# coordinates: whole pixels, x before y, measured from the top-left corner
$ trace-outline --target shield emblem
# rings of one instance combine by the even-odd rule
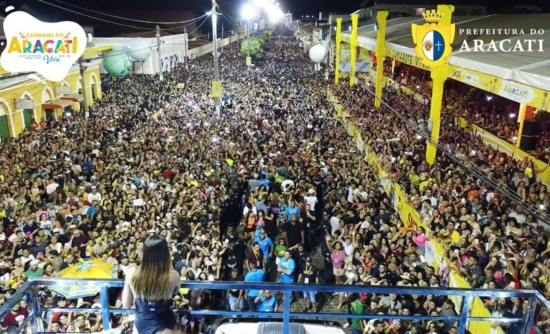
[[[415,52],[417,56],[421,58],[423,64],[432,69],[446,63],[447,59],[452,54],[452,49],[451,45],[454,40],[455,28],[455,24],[446,25],[442,25],[438,23],[428,23],[420,25],[412,23],[412,35],[415,46]]]

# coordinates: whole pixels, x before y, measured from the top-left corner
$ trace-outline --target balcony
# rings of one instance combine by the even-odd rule
[[[346,285],[305,285],[273,283],[196,282],[186,281],[181,286],[188,289],[215,290],[226,291],[230,289],[249,290],[267,290],[283,299],[276,313],[269,313],[269,318],[263,312],[235,312],[220,310],[173,310],[180,315],[207,316],[217,318],[218,324],[239,323],[250,323],[252,317],[259,317],[259,322],[266,323],[281,329],[283,333],[292,333],[299,324],[318,324],[335,328],[334,333],[344,333],[340,323],[346,319],[372,319],[399,320],[403,322],[438,321],[457,324],[457,333],[466,333],[466,329],[473,334],[491,332],[498,333],[500,329],[490,328],[495,322],[504,327],[513,326],[522,334],[543,333],[542,329],[536,326],[537,315],[544,309],[550,310],[550,304],[538,291],[524,290],[487,290],[409,287],[389,287]],[[104,331],[111,328],[113,315],[133,313],[131,309],[111,308],[108,295],[116,289],[121,290],[124,284],[124,280],[107,280],[37,279],[33,278],[24,284],[0,309],[0,318],[3,319],[12,310],[13,306],[24,299],[27,303],[28,316],[19,322],[19,327],[13,330],[18,333],[47,333],[47,323],[42,320],[42,315],[48,312],[94,313],[98,315],[98,321],[102,321]],[[309,313],[291,311],[291,297],[295,291],[301,293],[312,290],[320,294],[331,294],[336,291],[342,293],[363,293],[371,295],[384,296],[395,294],[405,297],[416,298],[427,295],[448,298],[454,301],[455,316],[426,316],[389,314],[385,315],[375,314]],[[48,286],[65,287],[93,287],[100,290],[101,308],[49,308],[44,306],[42,290]],[[511,318],[497,317],[483,317],[473,316],[476,303],[487,298],[518,298],[527,302],[522,317]],[[212,333],[217,333],[213,327]]]

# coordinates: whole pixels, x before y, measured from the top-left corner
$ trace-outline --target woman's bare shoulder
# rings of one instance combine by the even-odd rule
[[[175,270],[171,270],[170,275],[170,279],[179,281],[181,278],[180,279],[180,274],[176,271]]]
[[[132,277],[136,271],[137,268],[135,267],[127,267],[123,269],[123,272],[125,277],[125,281],[130,282],[130,281]]]

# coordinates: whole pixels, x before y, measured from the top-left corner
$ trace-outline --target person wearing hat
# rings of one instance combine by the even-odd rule
[[[404,272],[400,277],[402,280],[398,282],[397,281],[397,286],[412,286],[412,275],[408,272]]]
[[[360,293],[357,299],[353,302],[351,306],[351,310],[352,314],[357,315],[361,315],[365,313],[365,306],[369,303],[367,294],[363,293]],[[354,318],[351,325],[352,329],[352,334],[362,334],[366,326],[366,320]]]
[[[319,284],[319,271],[317,267],[313,265],[311,257],[307,257],[305,260],[305,265],[301,270],[298,278],[298,282],[302,284]],[[308,312],[312,310],[314,314],[318,312],[317,306],[316,295],[316,291],[304,291],[304,299],[306,299],[306,307],[302,312]]]
[[[102,196],[97,189],[97,188],[94,184],[91,188],[91,191],[88,196],[88,201],[93,203],[94,201],[101,202],[102,198]]]
[[[30,260],[30,264],[29,268],[24,274],[27,278],[36,277],[41,277],[43,274],[43,268],[39,268],[40,261],[38,260],[32,260],[31,262]]]

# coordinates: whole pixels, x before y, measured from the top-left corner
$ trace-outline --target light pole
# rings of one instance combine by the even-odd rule
[[[81,57],[79,60],[81,79],[82,77],[82,87],[83,85],[82,91],[83,99],[84,103],[83,103],[85,114],[85,118],[88,119],[90,115],[89,114],[89,109],[87,97],[87,91],[85,77],[85,72],[87,68],[84,63],[86,61]]]
[[[251,58],[250,57],[250,18],[248,18],[247,21],[247,57]]]
[[[249,1],[243,8],[242,13],[242,17],[247,20],[247,27],[246,31],[247,35],[247,55],[246,64],[248,68],[249,68],[251,64],[250,43],[250,19],[254,17],[256,13],[255,12],[255,8],[250,4],[250,0]]]
[[[211,15],[212,19],[213,37],[213,45],[214,67],[214,80],[212,84],[212,93],[215,103],[216,111],[216,115],[219,117],[221,113],[221,83],[219,77],[218,55],[217,30],[217,22],[216,1],[212,0],[212,8]]]
[[[163,69],[162,64],[161,41],[160,36],[161,38],[160,32],[160,28],[157,24],[156,29],[157,46],[158,60],[158,65],[159,77],[160,81],[163,81],[163,75],[162,71]]]
[[[185,42],[184,51],[184,59],[186,70],[188,70],[188,41],[189,43],[188,35],[186,29],[186,27],[184,27]]]

